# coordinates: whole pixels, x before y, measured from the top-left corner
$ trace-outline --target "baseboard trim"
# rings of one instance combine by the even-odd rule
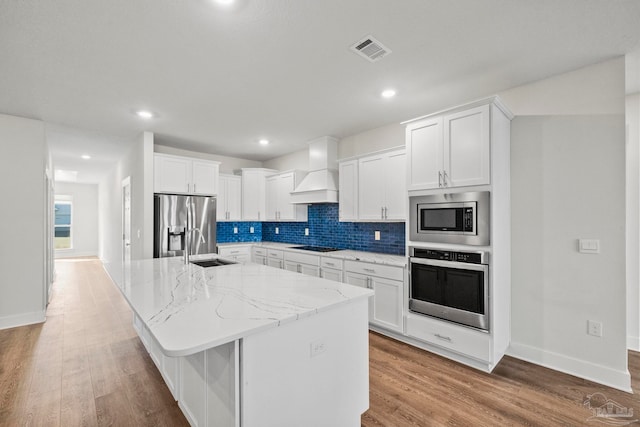
[[[627,337],[627,349],[630,350],[636,351],[640,351],[640,337],[628,336]]]
[[[507,355],[532,363],[584,379],[630,393],[634,393],[631,387],[631,378],[628,370],[617,370],[604,366],[590,362],[519,343],[512,342],[507,352]]]
[[[0,317],[0,330],[29,325],[43,322],[46,320],[45,311],[43,311],[7,316]]]

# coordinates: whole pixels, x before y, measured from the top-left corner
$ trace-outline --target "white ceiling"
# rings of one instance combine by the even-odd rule
[[[52,153],[57,167],[64,167],[86,151],[94,157],[80,166],[98,172],[100,159],[108,166],[141,130],[153,131],[159,144],[262,161],[304,148],[306,141],[325,135],[341,137],[410,118],[640,49],[640,1],[634,0],[456,0],[236,0],[234,7],[223,7],[210,0],[4,0],[0,2],[0,113],[36,118],[53,124],[48,126]],[[371,63],[349,51],[349,45],[371,34],[393,51],[378,63]],[[149,122],[138,119],[132,112],[142,108],[152,110],[159,116]],[[393,86],[399,94],[392,100],[380,99],[381,90]],[[273,143],[265,148],[257,145],[257,140],[266,137]]]

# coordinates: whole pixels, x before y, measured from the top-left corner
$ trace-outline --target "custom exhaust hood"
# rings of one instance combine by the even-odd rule
[[[291,203],[296,204],[333,203],[338,203],[337,139],[327,136],[309,142],[309,172],[291,194]]]

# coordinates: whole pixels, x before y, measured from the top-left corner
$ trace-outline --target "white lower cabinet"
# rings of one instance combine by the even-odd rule
[[[375,294],[369,305],[369,323],[400,333],[404,333],[403,313],[404,269],[399,267],[346,260],[344,264],[344,282],[350,284],[374,290]]]
[[[343,282],[343,260],[326,257],[321,257],[320,264],[320,277],[331,280],[339,282]]]
[[[273,267],[283,269],[284,267],[284,252],[281,250],[271,249],[267,249],[267,265]]]
[[[238,364],[238,342],[236,341],[197,353],[179,358],[181,375],[180,380],[180,397],[178,404],[192,426],[236,426],[240,410],[238,396],[239,387]]]
[[[179,381],[180,375],[179,362],[179,358],[171,357],[165,355],[155,339],[144,325],[140,318],[134,314],[134,328],[137,332],[141,340],[168,387],[175,400],[179,400]]]
[[[267,265],[267,249],[262,247],[253,247],[252,252],[252,262],[258,264]]]
[[[304,274],[316,277],[320,277],[320,269],[319,265],[320,257],[316,255],[294,252],[285,251],[284,256],[284,268],[287,270]]]
[[[420,340],[457,353],[466,357],[470,357],[485,362],[492,362],[491,357],[491,346],[490,335],[486,332],[425,316],[409,313],[407,316],[407,335]]]
[[[252,252],[251,249],[251,245],[236,245],[232,246],[224,247],[219,247],[218,253],[221,257],[233,260],[240,263],[249,262],[251,259]]]

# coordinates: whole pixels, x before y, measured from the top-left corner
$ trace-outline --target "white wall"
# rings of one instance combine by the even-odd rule
[[[262,167],[270,169],[274,169],[279,171],[283,171],[296,169],[305,171],[309,171],[309,152],[307,148],[279,157],[265,161]]]
[[[93,256],[98,256],[98,185],[94,184],[84,184],[64,182],[55,182],[55,194],[71,196],[73,205],[72,218],[72,248],[67,250],[56,250],[56,258],[66,257]]]
[[[45,169],[48,159],[48,153],[43,122],[0,114],[0,191],[3,200],[0,221],[0,329],[45,321],[45,249],[46,244],[45,225]]]
[[[625,222],[625,191],[624,58],[617,59],[506,91],[500,95],[516,116],[512,123],[511,156],[512,210],[512,338],[509,353],[514,356],[624,390],[630,390],[626,345]],[[596,256],[576,252],[578,238],[600,239],[601,253]],[[603,322],[603,338],[587,335],[587,319]]]
[[[139,259],[152,258],[153,254],[153,133],[145,132],[138,136],[133,143],[130,151],[124,155],[111,172],[99,185],[99,236],[100,246],[99,255],[103,262],[119,262],[122,258],[122,180],[129,176],[131,177],[131,256],[133,260]]]
[[[626,245],[627,263],[626,267],[627,279],[627,345],[629,349],[640,351],[640,221],[640,93],[626,96],[626,129],[627,133],[626,144],[626,185],[627,217],[626,221],[627,237]]]
[[[225,156],[206,153],[195,152],[156,144],[154,147],[154,152],[175,155],[211,160],[217,161],[221,162],[220,167],[220,173],[232,173],[242,168],[258,168],[263,167],[261,162],[257,161]]]
[[[395,123],[390,125],[373,129],[341,139],[338,145],[338,159],[344,159],[386,149],[405,145],[405,126]]]

